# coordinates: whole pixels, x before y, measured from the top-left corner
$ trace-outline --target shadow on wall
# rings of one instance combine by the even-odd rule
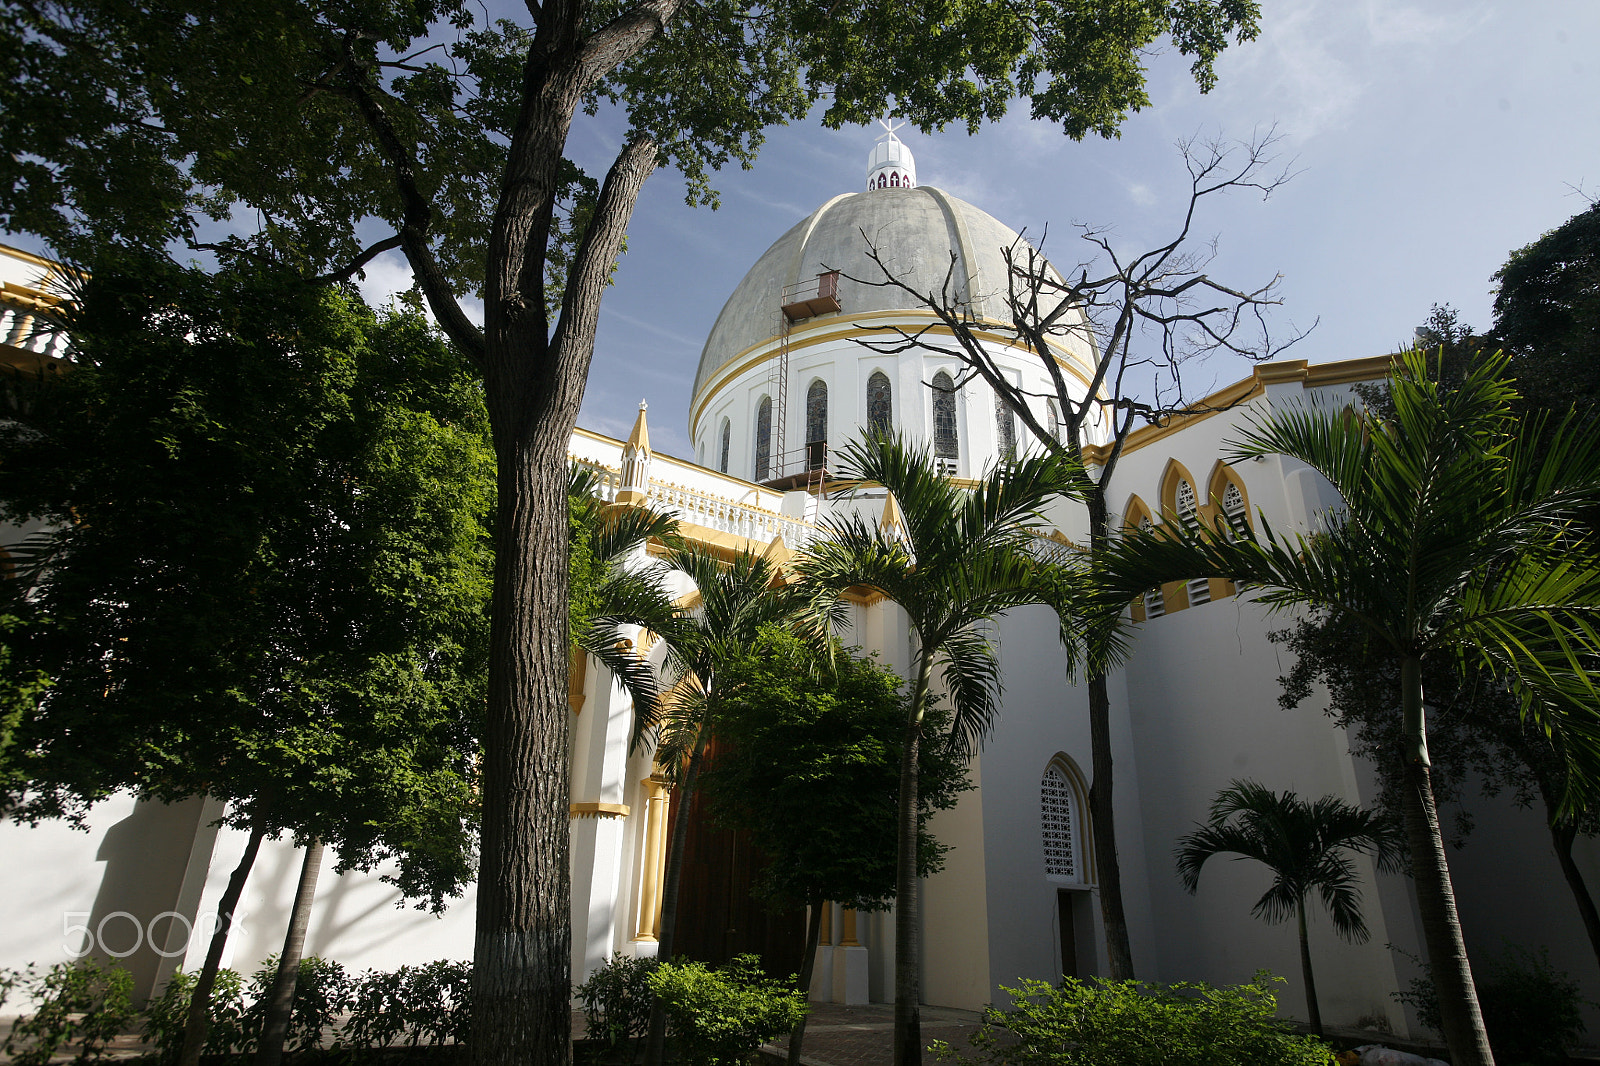
[[[106,865],[94,903],[87,914],[67,914],[65,924],[72,949],[103,961],[115,961],[132,973],[134,1002],[142,1004],[152,993],[158,981],[166,979],[181,961],[188,945],[216,833],[206,799],[197,797],[174,804],[140,800],[130,815],[107,829],[95,857]],[[191,875],[198,863],[199,876]]]

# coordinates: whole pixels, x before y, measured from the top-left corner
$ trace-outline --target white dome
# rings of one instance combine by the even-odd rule
[[[884,262],[917,291],[937,293],[943,287],[953,252],[957,260],[952,282],[958,300],[969,303],[979,317],[1000,317],[1007,276],[1002,250],[1018,240],[1018,234],[985,212],[935,187],[891,188],[835,197],[783,235],[756,261],[725,304],[703,349],[694,385],[695,401],[715,372],[743,353],[777,336],[783,290],[831,269],[843,272],[838,287],[841,310],[817,317],[849,322],[852,315],[885,310],[924,310],[920,301],[896,287],[865,285],[849,278],[874,279],[882,273],[868,258],[863,232],[877,242]],[[890,143],[879,142],[873,157]]]

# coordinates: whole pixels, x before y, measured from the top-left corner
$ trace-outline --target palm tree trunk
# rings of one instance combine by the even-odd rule
[[[1114,808],[1113,764],[1109,717],[1110,705],[1107,674],[1103,669],[1094,669],[1087,678],[1092,765],[1089,798],[1091,833],[1098,881],[1102,923],[1106,945],[1109,979],[1116,981],[1135,979],[1128,928],[1122,898],[1119,861],[1116,843]],[[1097,485],[1087,495],[1091,535],[1091,555],[1103,549],[1106,543],[1109,518],[1103,486]]]
[[[1297,902],[1298,935],[1309,1022],[1314,1033],[1319,1037],[1325,1036],[1316,989],[1309,946],[1306,910],[1303,895]]]
[[[1409,655],[1401,661],[1401,696],[1405,733],[1403,812],[1424,938],[1438,996],[1442,1028],[1455,1066],[1493,1066],[1493,1058],[1476,994],[1457,911],[1432,787],[1426,742],[1420,660]]]
[[[802,994],[809,998],[809,991],[814,972],[814,965],[819,944],[823,909],[832,905],[826,901],[819,901],[812,905],[807,925],[805,949],[798,984]],[[799,1066],[806,1023],[809,1010],[800,1019],[790,1036],[787,1060],[788,1066]]]
[[[709,728],[702,722],[688,764],[677,785],[678,807],[669,844],[662,893],[660,928],[658,935],[658,960],[671,962],[674,947],[679,893],[693,792],[709,736]],[[644,1060],[645,1066],[658,1066],[663,1061],[666,1020],[664,1006],[658,999],[652,1006]]]
[[[253,1066],[278,1066],[282,1059],[293,1003],[324,847],[321,837],[315,837],[307,844],[288,928],[266,1012]]]
[[[902,748],[898,804],[895,923],[895,1003],[893,1053],[893,1066],[921,1066],[923,1049],[920,1028],[920,978],[921,956],[920,887],[917,864],[920,744],[922,719],[932,673],[932,650],[924,647],[919,654],[917,679],[908,712]]]
[[[1547,823],[1556,857],[1579,912],[1596,958],[1600,962],[1600,914],[1581,872],[1575,862],[1572,851],[1577,833],[1576,824],[1559,816],[1559,802],[1554,784],[1542,772],[1537,779],[1547,815]]]
[[[217,907],[217,924],[209,945],[206,957],[191,994],[187,1015],[183,1046],[179,1058],[179,1066],[197,1066],[204,1049],[210,1022],[209,1011],[211,996],[236,909],[265,833],[264,824],[258,816],[253,822],[244,852],[233,872]]]

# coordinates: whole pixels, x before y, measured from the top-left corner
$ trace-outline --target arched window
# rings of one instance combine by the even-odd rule
[[[932,383],[932,397],[934,452],[936,464],[942,473],[954,475],[960,450],[957,431],[955,390],[953,381],[946,372],[940,371],[934,377]]]
[[[1001,459],[1008,461],[1014,460],[1016,456],[1016,430],[1014,414],[1001,395],[996,393],[995,406],[997,451]]]
[[[723,418],[721,425],[718,470],[723,473],[727,473],[729,468],[731,433],[731,424],[729,419]]]
[[[1230,540],[1248,536],[1250,526],[1244,496],[1237,483],[1229,479],[1222,494],[1221,505],[1227,526],[1227,533]]]
[[[1059,441],[1061,437],[1061,422],[1057,405],[1053,399],[1047,399],[1048,430],[1052,437]]]
[[[772,404],[770,397],[764,395],[758,402],[756,417],[754,469],[754,481],[761,482],[768,480],[770,473],[771,458]]]
[[[1198,530],[1200,524],[1197,499],[1193,486],[1187,478],[1180,477],[1176,484],[1174,496],[1174,509],[1178,520],[1187,530]],[[1209,602],[1211,598],[1210,581],[1206,578],[1194,578],[1185,583],[1188,605],[1193,606]]]
[[[893,432],[892,391],[888,377],[880,371],[874,371],[869,378],[867,388],[867,422],[869,434],[875,437],[888,436]]]
[[[807,470],[823,469],[826,461],[826,450],[828,411],[827,407],[828,391],[825,381],[817,378],[808,388],[806,402],[806,434]]]
[[[1053,762],[1045,771],[1041,781],[1041,830],[1046,875],[1049,879],[1081,883],[1085,880],[1078,829],[1078,798],[1066,773]]]

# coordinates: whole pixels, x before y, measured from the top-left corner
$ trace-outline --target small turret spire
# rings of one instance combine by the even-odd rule
[[[878,120],[885,131],[879,138],[869,157],[866,188],[870,190],[889,188],[911,188],[917,185],[915,162],[911,151],[896,135],[897,130],[904,127],[905,123],[895,124],[888,120]]]

